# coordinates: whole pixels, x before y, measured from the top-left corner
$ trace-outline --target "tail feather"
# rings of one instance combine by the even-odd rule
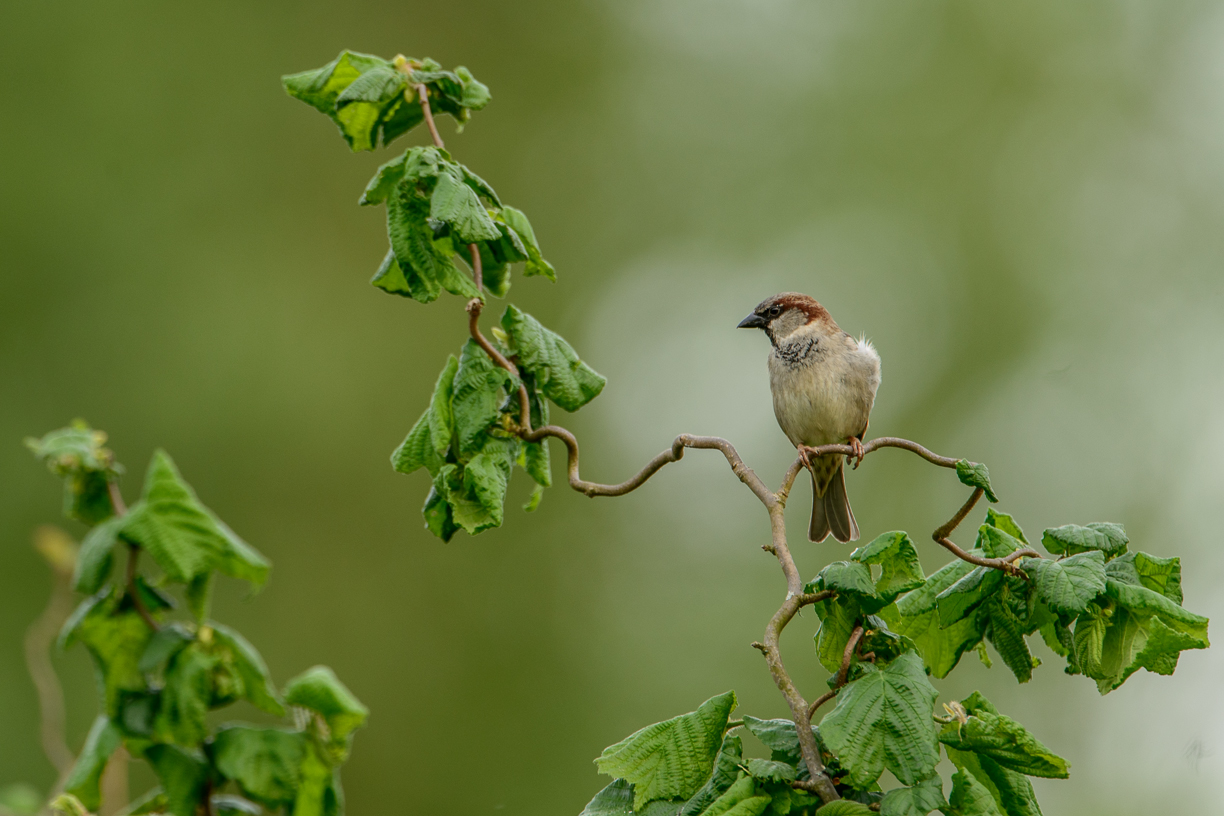
[[[812,515],[809,530],[809,539],[814,542],[823,541],[831,533],[835,539],[843,543],[859,539],[859,529],[847,496],[844,477],[844,469],[839,465],[823,494],[819,494],[815,478],[813,476],[814,497]]]

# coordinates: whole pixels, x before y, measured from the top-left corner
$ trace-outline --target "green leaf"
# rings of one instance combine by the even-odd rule
[[[1159,593],[1175,603],[1182,604],[1181,573],[1180,560],[1176,557],[1162,558],[1135,551],[1110,560],[1105,569],[1107,576],[1121,582],[1139,585]]]
[[[359,201],[359,205],[364,206],[376,205],[383,202],[390,196],[405,174],[405,164],[410,153],[407,152],[381,165],[368,183]]]
[[[144,757],[153,769],[161,784],[172,816],[195,816],[209,775],[208,765],[203,755],[196,751],[190,751],[170,744],[155,744],[145,749]]]
[[[1088,551],[1060,560],[1033,558],[1024,559],[1021,566],[1031,579],[1041,597],[1054,612],[1074,616],[1084,611],[1089,603],[1105,590],[1105,555],[1098,551]]]
[[[841,595],[851,596],[862,602],[878,604],[881,600],[877,592],[869,569],[865,564],[854,561],[835,561],[825,566],[816,577],[805,585],[804,590],[806,594],[831,589]]]
[[[494,362],[474,339],[469,339],[464,345],[453,384],[453,419],[456,433],[453,448],[460,463],[469,463],[472,458],[483,451],[490,437],[490,432],[501,414],[501,407],[514,384],[513,376]]]
[[[911,785],[930,776],[939,759],[932,711],[937,693],[928,681],[921,659],[915,654],[907,652],[882,668],[868,663],[860,664],[863,674],[845,686],[838,696],[836,707],[821,721],[820,732],[824,741],[841,762],[855,788],[864,789],[875,781],[884,769],[891,771],[902,783]]]
[[[880,802],[880,812],[882,816],[925,816],[935,810],[942,810],[948,807],[942,791],[942,781],[938,775],[934,775],[910,787],[899,788],[888,791]]]
[[[992,503],[998,503],[998,498],[990,483],[988,468],[983,464],[970,462],[964,458],[956,462],[956,470],[959,480],[965,485],[983,490],[987,499]]]
[[[388,250],[370,283],[374,286],[390,294],[411,298],[423,303],[431,302],[436,299],[441,290],[434,279],[424,280],[409,267],[407,276],[396,259],[394,250]]]
[[[635,786],[634,810],[640,810],[646,803],[659,799],[690,798],[711,775],[716,755],[722,743],[728,717],[736,704],[735,693],[729,691],[706,701],[694,712],[646,727],[605,750],[595,762],[600,773],[626,779]]]
[[[340,816],[343,811],[343,795],[339,784],[338,769],[329,766],[318,754],[316,750],[308,750],[300,768],[302,782],[298,789],[296,798],[290,812],[294,816]]]
[[[162,740],[190,748],[200,745],[209,732],[205,720],[214,698],[214,673],[220,662],[204,645],[197,641],[178,651],[170,660],[165,673],[165,685],[162,690],[160,704],[154,724],[154,732]]]
[[[369,713],[367,709],[335,675],[331,669],[325,666],[315,666],[290,680],[284,688],[283,697],[286,704],[300,706],[318,713],[326,723],[330,737],[329,747],[341,760],[347,756],[353,732],[364,725]]]
[[[79,755],[76,760],[63,787],[65,791],[75,796],[91,811],[97,811],[101,804],[100,779],[111,756],[122,742],[122,735],[106,715],[99,715],[94,722]]]
[[[541,275],[555,282],[556,276],[554,268],[542,257],[534,231],[529,221],[523,212],[512,207],[504,206],[502,210],[502,216],[506,225],[519,237],[527,255],[527,260],[523,273],[526,277]]]
[[[435,476],[445,462],[446,454],[454,434],[454,417],[451,402],[453,395],[455,377],[459,367],[459,361],[451,354],[436,382],[429,406],[391,457],[393,468],[402,473],[411,473],[422,467],[427,468],[431,475]]]
[[[394,258],[400,269],[408,295],[425,304],[436,299],[442,288],[467,299],[479,296],[473,281],[456,267],[452,258],[454,250],[449,238],[437,239],[428,222],[430,215],[429,199],[422,197],[412,188],[401,184],[387,200],[387,227]],[[391,273],[386,259],[375,277],[375,285]],[[392,274],[389,282],[398,283]]]
[[[60,637],[60,644],[65,648],[78,640],[84,644],[91,654],[97,667],[106,713],[113,716],[117,713],[120,693],[126,691],[143,691],[146,685],[139,667],[139,661],[152,635],[151,631],[133,607],[121,588],[116,587],[102,592],[82,602],[66,623]]]
[[[284,76],[282,82],[288,93],[321,111],[334,121],[353,151],[374,149],[381,128],[384,144],[407,129],[402,121],[389,122],[404,103],[403,92],[407,78],[389,62],[375,56],[345,51],[333,61],[320,69]],[[389,136],[387,130],[389,124],[393,134]]]
[[[221,774],[237,783],[243,794],[271,810],[294,802],[301,779],[300,767],[307,751],[306,735],[302,732],[284,730],[279,728],[230,725],[219,729],[214,739],[212,750],[215,766]]]
[[[975,567],[949,587],[938,594],[936,601],[940,626],[946,627],[965,617],[999,589],[1003,580],[1003,573],[992,568],[982,567]]]
[[[969,752],[962,752],[945,747],[949,758],[959,770],[959,774],[953,776],[953,794],[949,798],[953,807],[952,814],[996,813],[1002,816],[1042,816],[1031,783],[1024,775],[1002,767],[988,757]],[[990,802],[982,798],[977,788],[985,789],[994,803],[992,811]],[[960,775],[962,793],[958,795],[955,782]],[[974,794],[968,795],[966,788],[971,788]],[[974,807],[978,810],[967,809]]]
[[[1024,547],[1024,542],[1020,539],[1009,534],[1005,529],[988,524],[984,524],[979,527],[975,548],[981,549],[989,558],[1003,558]]]
[[[453,511],[450,505],[436,487],[431,487],[422,511],[426,524],[427,529],[445,542],[449,542],[456,532],[461,529],[454,519]]]
[[[1045,530],[1042,539],[1042,546],[1054,555],[1067,555],[1096,550],[1103,552],[1108,559],[1126,552],[1129,541],[1121,524],[1110,523],[1092,523],[1085,527],[1070,525]]]
[[[575,411],[600,394],[607,380],[581,361],[571,346],[558,335],[545,328],[534,318],[510,304],[501,318],[502,326],[510,338],[520,368],[530,373],[546,396],[567,411]]]
[[[955,816],[1009,816],[1005,812],[1001,811],[997,802],[989,789],[972,774],[964,770],[959,770],[952,776],[952,793],[950,799],[951,814]]]
[[[552,486],[550,456],[546,438],[535,442],[524,442],[517,462],[537,484],[538,489]],[[524,371],[522,381],[528,392],[531,424],[537,430],[549,424],[549,416],[548,403],[538,391],[534,379]],[[537,489],[536,495],[542,495],[542,490]]]
[[[267,561],[226,528],[200,503],[191,489],[182,479],[169,456],[159,449],[154,455],[146,475],[143,498],[126,514],[120,534],[123,538],[144,548],[172,582],[188,583],[212,569],[217,569],[246,579],[257,587],[266,579],[268,568]]]
[[[980,644],[984,635],[986,616],[976,611],[970,612],[967,616],[945,628],[939,626],[938,611],[932,610],[910,617],[899,613],[899,604],[882,609],[879,614],[896,633],[913,641],[926,666],[935,677],[944,678],[956,666],[964,652]]]
[[[864,803],[842,799],[824,805],[816,811],[816,816],[874,816],[874,811]]]
[[[770,804],[771,796],[758,794],[756,781],[750,776],[741,776],[703,812],[703,816],[760,816]]]
[[[926,580],[915,548],[907,533],[897,531],[880,535],[869,544],[854,551],[850,557],[852,561],[870,565],[881,565],[881,576],[875,583],[875,591],[887,605],[900,595],[922,586]]]
[[[1104,694],[1118,687],[1140,667],[1159,674],[1173,674],[1181,650],[1208,648],[1207,619],[1190,612],[1163,595],[1146,587],[1106,578],[1106,595],[1109,602],[1104,608],[1093,606],[1077,620],[1074,638],[1076,665],[1088,676],[1096,680],[1100,692]]]
[[[987,711],[979,711],[962,723],[953,722],[944,726],[939,736],[941,742],[959,751],[970,751],[990,758],[1003,767],[1026,775],[1050,778],[1068,778],[1069,766],[1065,760],[1051,752],[1035,738],[1019,723],[1008,717]]]
[[[1029,543],[1023,531],[1011,515],[998,512],[992,508],[988,508],[986,518],[984,524],[998,528],[1021,542],[1026,546]]]
[[[500,526],[504,517],[504,505],[506,490],[512,466],[517,456],[519,443],[517,438],[489,437],[482,450],[465,465],[448,464],[442,467],[434,481],[434,490],[449,505],[450,521],[472,535],[487,529]],[[438,512],[427,503],[426,508],[427,525],[430,521],[430,512]]]
[[[588,803],[579,816],[633,816],[634,786],[625,779],[617,779],[603,789]],[[685,816],[698,816],[697,812]]]
[[[261,655],[241,634],[229,627],[214,622],[210,624],[214,639],[225,663],[233,667],[243,686],[242,696],[258,708],[275,716],[284,716],[285,710],[271,681],[268,669]]]
[[[1023,622],[1018,619],[1007,603],[1002,598],[991,598],[982,607],[990,622],[985,635],[1020,683],[1028,682],[1031,678],[1033,668],[1040,663],[1032,657],[1025,639],[1026,628]]]
[[[742,748],[742,739],[736,734],[728,734],[724,737],[713,767],[710,777],[705,783],[679,810],[678,816],[698,816],[702,813],[735,782],[739,774],[739,766],[743,763]],[[629,786],[629,796],[626,806],[626,811],[632,807],[632,786]]]
[[[439,175],[431,197],[430,218],[435,221],[447,224],[459,243],[465,244],[499,239],[501,234],[474,190],[453,172],[444,172]]]
[[[95,524],[115,514],[107,485],[122,472],[122,468],[115,463],[113,453],[103,445],[108,437],[104,432],[90,428],[83,420],[77,419],[65,428],[50,432],[39,439],[27,438],[24,443],[40,461],[44,462],[52,473],[65,479],[64,512],[66,516],[88,524]]]
[[[147,674],[159,673],[172,657],[195,640],[194,634],[182,624],[175,622],[161,627],[149,640],[139,660],[138,667],[140,672]]]
[[[795,766],[785,762],[757,758],[750,760],[747,764],[748,773],[755,779],[765,782],[770,782],[788,785],[797,779],[797,770]]]
[[[76,591],[85,594],[93,594],[103,586],[112,571],[114,559],[114,547],[118,540],[118,534],[124,524],[121,517],[112,516],[93,527],[83,540],[76,561],[73,583]]]
[[[795,723],[791,720],[783,718],[764,720],[749,716],[744,716],[744,726],[772,752],[771,759],[786,762],[796,766],[801,760],[801,749]],[[812,731],[819,745],[819,735],[816,728],[812,725]]]
[[[822,665],[830,672],[838,672],[844,656],[844,650],[862,613],[859,603],[854,597],[839,598],[814,603],[814,608],[821,621],[821,626],[814,637],[817,655]]]

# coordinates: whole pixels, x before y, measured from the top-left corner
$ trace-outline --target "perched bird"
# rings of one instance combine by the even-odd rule
[[[831,444],[849,444],[859,459],[862,455],[862,441],[881,379],[879,355],[868,340],[854,338],[840,329],[827,310],[811,297],[797,293],[782,293],[764,301],[737,327],[763,329],[773,346],[768,362],[774,410],[779,426],[799,451],[812,476],[815,496],[809,531],[810,541],[822,541],[831,533],[841,543],[856,540],[860,533],[846,493],[842,454],[809,457],[805,448]]]

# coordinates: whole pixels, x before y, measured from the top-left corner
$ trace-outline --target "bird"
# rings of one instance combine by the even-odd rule
[[[773,407],[779,426],[797,450],[812,476],[814,499],[808,537],[813,543],[825,540],[830,534],[841,543],[857,540],[860,532],[846,493],[843,454],[808,455],[810,448],[831,444],[850,444],[853,458],[863,458],[863,439],[881,380],[881,360],[872,343],[863,337],[857,339],[842,330],[821,303],[802,293],[784,292],[762,301],[737,327],[763,329],[772,345],[768,360]]]

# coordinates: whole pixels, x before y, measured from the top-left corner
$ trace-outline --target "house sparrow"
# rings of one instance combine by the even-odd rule
[[[768,361],[774,410],[779,426],[799,451],[813,478],[814,502],[809,531],[810,541],[822,541],[831,533],[840,542],[857,540],[859,530],[846,493],[841,453],[809,458],[806,448],[847,442],[855,451],[854,457],[862,458],[862,441],[880,382],[880,358],[871,343],[862,338],[857,340],[840,329],[827,310],[811,297],[797,293],[783,293],[763,301],[738,327],[763,329],[773,345]]]

